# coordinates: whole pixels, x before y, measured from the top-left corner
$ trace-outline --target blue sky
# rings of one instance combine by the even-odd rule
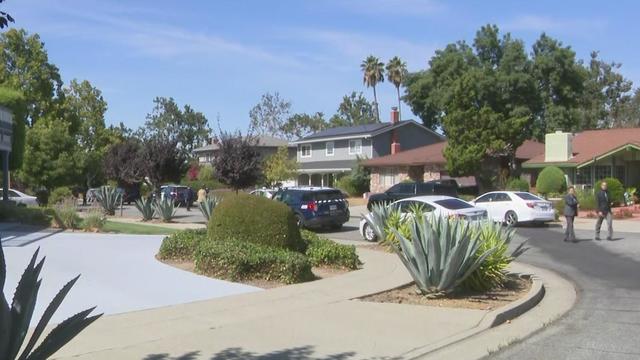
[[[181,105],[187,103],[205,114],[213,127],[218,113],[224,129],[246,129],[248,122],[248,112],[264,92],[275,91],[292,102],[292,112],[324,112],[329,117],[334,113],[343,95],[354,91],[362,91],[371,99],[372,92],[363,85],[359,65],[363,58],[372,53],[385,61],[396,54],[406,61],[410,70],[424,69],[435,50],[457,40],[471,41],[477,29],[487,23],[497,24],[501,30],[525,41],[528,48],[543,31],[572,46],[580,58],[587,59],[591,50],[600,50],[602,59],[623,63],[622,74],[640,85],[640,52],[636,45],[640,30],[636,24],[640,3],[632,1],[617,1],[613,4],[596,1],[516,1],[364,0],[269,1],[261,0],[124,1],[104,0],[7,0],[3,5],[16,19],[15,27],[22,27],[33,33],[39,33],[47,48],[50,60],[59,67],[65,84],[74,78],[88,80],[100,89],[108,103],[107,123],[123,122],[132,128],[142,124],[155,96],[173,96]],[[385,82],[378,89],[383,120],[394,103],[395,89]]]

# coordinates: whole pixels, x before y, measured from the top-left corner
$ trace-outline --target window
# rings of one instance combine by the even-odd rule
[[[593,183],[592,179],[591,178],[591,172],[592,170],[590,166],[586,167],[584,167],[576,170],[576,175],[575,182],[576,184],[585,185],[592,185]]]
[[[357,139],[355,140],[349,140],[349,154],[352,155],[357,154],[361,154],[362,152],[362,141],[361,139]]]
[[[611,166],[607,165],[597,165],[599,166],[595,166],[595,180],[598,181],[608,177],[611,177]]]
[[[334,142],[330,141],[331,142],[326,142],[326,156],[333,156],[334,154]]]
[[[495,194],[487,194],[478,198],[475,202],[477,203],[481,203],[492,202],[494,198]]]
[[[528,200],[537,201],[542,200],[542,199],[530,193],[524,192],[519,192],[514,194],[518,195],[517,196],[524,200]]]
[[[402,201],[398,203],[398,208],[401,212],[406,213],[410,213],[414,210],[418,210],[423,213],[432,212],[435,208],[429,204],[422,202],[418,201],[414,201],[408,200],[410,201]]]
[[[11,197],[20,197],[17,193],[11,190],[8,191],[8,196]]]
[[[301,155],[300,155],[302,158],[306,158],[311,157],[311,151],[312,149],[310,144],[306,145],[301,145],[300,149]]]
[[[493,201],[499,201],[504,202],[511,201],[511,199],[508,194],[504,193],[496,193]]]
[[[435,201],[435,203],[445,208],[452,210],[464,209],[469,208],[473,208],[473,206],[464,201],[463,201],[459,199],[451,198],[453,199],[447,199]]]
[[[623,166],[617,165],[619,166],[615,166],[615,177],[624,184],[626,179],[625,176],[625,167]]]
[[[411,194],[415,193],[414,188],[414,184],[410,183],[401,183],[394,186],[387,191],[391,193],[404,194]]]
[[[384,186],[390,186],[395,185],[396,181],[396,175],[397,171],[396,168],[385,167],[380,169],[380,183]]]

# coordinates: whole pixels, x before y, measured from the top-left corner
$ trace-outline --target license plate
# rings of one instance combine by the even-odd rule
[[[337,205],[330,205],[329,209],[332,211],[337,210]]]

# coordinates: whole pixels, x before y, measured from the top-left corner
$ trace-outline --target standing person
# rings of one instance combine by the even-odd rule
[[[564,211],[564,215],[566,220],[566,226],[564,242],[572,241],[570,242],[576,242],[575,234],[574,229],[574,218],[578,215],[578,211],[579,203],[575,194],[575,189],[572,185],[568,188],[568,192],[564,199],[565,203]]]
[[[204,185],[202,185],[198,191],[197,196],[197,202],[200,203],[204,202],[207,196],[207,192]]]
[[[600,241],[600,233],[602,222],[606,219],[608,227],[608,235],[607,240],[612,240],[613,233],[612,222],[613,219],[611,209],[612,204],[608,190],[607,184],[604,180],[600,186],[600,191],[597,192],[596,199],[597,205],[598,217],[595,228],[596,235],[594,239]]]
[[[193,200],[194,196],[194,192],[193,191],[190,187],[186,189],[185,195],[186,209],[187,211],[191,211],[191,207]]]

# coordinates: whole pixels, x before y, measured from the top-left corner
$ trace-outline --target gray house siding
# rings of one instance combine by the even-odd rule
[[[355,160],[356,160],[358,156],[370,158],[372,157],[371,138],[361,138],[362,144],[362,149],[361,154],[349,154],[349,140],[337,140],[333,141],[334,145],[334,152],[333,156],[326,155],[326,143],[332,141],[325,141],[302,144],[298,144],[297,161],[301,163],[323,161]],[[302,147],[311,145],[311,157],[302,157]]]
[[[408,124],[396,129],[398,139],[399,139],[401,151],[409,150],[419,147],[433,144],[444,140],[434,133],[414,124]],[[373,138],[373,155],[370,157],[378,157],[388,155],[391,153],[391,142],[392,132],[385,132],[378,135]]]

